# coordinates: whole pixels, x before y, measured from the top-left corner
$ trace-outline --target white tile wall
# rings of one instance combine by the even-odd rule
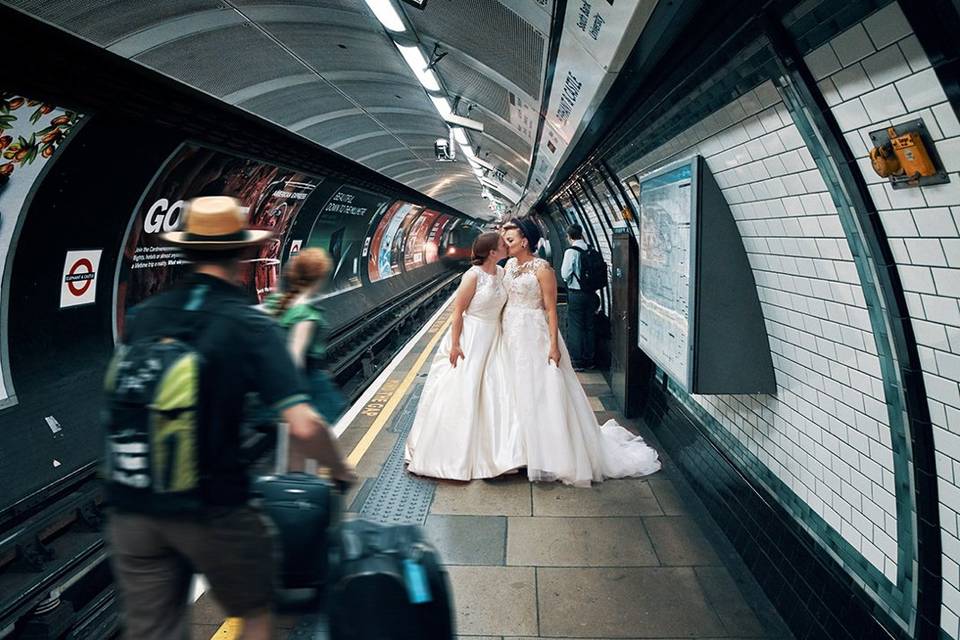
[[[702,154],[726,196],[741,233],[754,274],[770,340],[778,387],[777,395],[737,396],[695,396],[696,400],[884,575],[896,580],[897,536],[892,453],[879,362],[856,269],[835,206],[827,192],[826,185],[774,85],[769,81],[678,137],[686,144],[666,144],[640,161],[649,171],[676,157]],[[819,73],[835,76],[847,71],[846,78],[857,86],[837,85],[849,128],[856,129],[872,122],[861,97],[876,90],[860,62],[877,52],[863,26],[844,36],[843,46],[822,48],[812,54]],[[923,292],[937,293],[933,273],[917,273]],[[900,102],[894,87],[890,96]]]
[[[842,101],[830,106],[868,184],[896,258],[920,352],[935,437],[941,508],[944,577],[942,627],[951,638],[960,638],[960,540],[957,527],[960,510],[960,419],[949,420],[950,415],[960,416],[960,234],[957,229],[960,186],[960,126],[935,73],[897,3],[892,3],[806,57],[806,61],[819,81],[832,81]],[[896,191],[873,173],[867,160],[870,146],[867,132],[922,116],[951,175],[951,184]],[[864,69],[872,90],[863,95],[859,69]],[[842,86],[847,79],[853,79],[852,88]],[[831,50],[840,64],[831,64]]]

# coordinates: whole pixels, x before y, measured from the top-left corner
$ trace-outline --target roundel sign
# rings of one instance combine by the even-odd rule
[[[94,303],[96,299],[96,288],[97,274],[102,250],[82,250],[80,251],[68,251],[65,260],[61,285],[60,308],[64,308]]]

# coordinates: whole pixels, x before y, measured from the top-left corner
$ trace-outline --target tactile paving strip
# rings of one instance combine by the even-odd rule
[[[388,430],[398,434],[397,440],[359,511],[362,518],[384,524],[424,524],[434,495],[436,482],[406,473],[404,466],[404,447],[407,436],[413,424],[418,402],[422,391],[422,384],[418,384],[411,391],[399,414],[395,416]]]

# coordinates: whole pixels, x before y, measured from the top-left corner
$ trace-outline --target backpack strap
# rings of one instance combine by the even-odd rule
[[[580,259],[578,263],[579,269],[574,271],[573,276],[576,278],[579,285],[582,286],[581,276],[582,270],[582,262],[583,256],[587,254],[588,249],[585,249],[572,245],[568,248],[575,250],[579,255]],[[580,273],[576,272],[579,271]]]

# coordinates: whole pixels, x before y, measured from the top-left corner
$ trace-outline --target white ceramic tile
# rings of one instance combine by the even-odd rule
[[[891,45],[863,60],[862,65],[872,84],[877,88],[905,77],[911,73],[910,67],[898,46]]]
[[[882,48],[912,34],[910,26],[897,3],[892,3],[865,19],[863,24],[871,39],[877,48]]]
[[[931,295],[922,295],[922,306],[925,318],[929,321],[951,326],[960,327],[960,308],[957,299],[953,298]],[[910,315],[914,315],[912,311]]]
[[[931,107],[943,135],[946,137],[960,136],[960,123],[955,112],[949,103],[945,103]]]
[[[931,269],[936,287],[936,292],[942,296],[960,297],[960,273],[956,269],[946,268],[933,268]]]
[[[876,122],[901,115],[907,111],[894,85],[888,85],[864,95],[860,99],[865,107],[871,121]]]
[[[864,94],[872,90],[874,86],[868,78],[861,64],[857,63],[834,74],[831,78],[841,98],[845,101]]]
[[[924,239],[908,239],[904,240],[909,256],[907,261],[915,265],[937,266],[946,267],[947,262],[939,239]]]
[[[928,208],[916,209],[912,211],[913,218],[915,222],[917,230],[920,236],[931,238],[946,238],[958,236],[957,228],[950,210],[945,207],[938,207],[936,208]]]
[[[960,136],[935,143],[936,149],[945,167],[948,172],[960,172]]]
[[[820,80],[831,75],[842,68],[838,58],[829,43],[819,47],[811,52],[805,57],[805,61],[815,80]]]
[[[897,43],[913,71],[918,71],[930,67],[930,63],[926,54],[916,36],[912,35]]]
[[[924,186],[920,188],[927,204],[934,207],[953,206],[960,204],[960,174],[950,174],[951,182],[945,184]]]
[[[861,102],[859,98],[838,105],[831,109],[842,131],[849,131],[854,130],[869,124],[872,120]]]
[[[846,67],[872,54],[876,50],[862,25],[857,24],[833,39],[830,43],[842,66]]]
[[[927,202],[924,198],[924,191],[920,188],[894,189],[890,183],[884,183],[884,187],[888,198],[892,206],[896,208],[919,208],[927,206]]]
[[[940,242],[948,265],[955,268],[960,268],[960,239],[956,238],[949,239],[942,239]]]
[[[927,69],[895,82],[896,86],[908,110],[914,111],[946,101],[946,97],[942,87],[933,69]]]

